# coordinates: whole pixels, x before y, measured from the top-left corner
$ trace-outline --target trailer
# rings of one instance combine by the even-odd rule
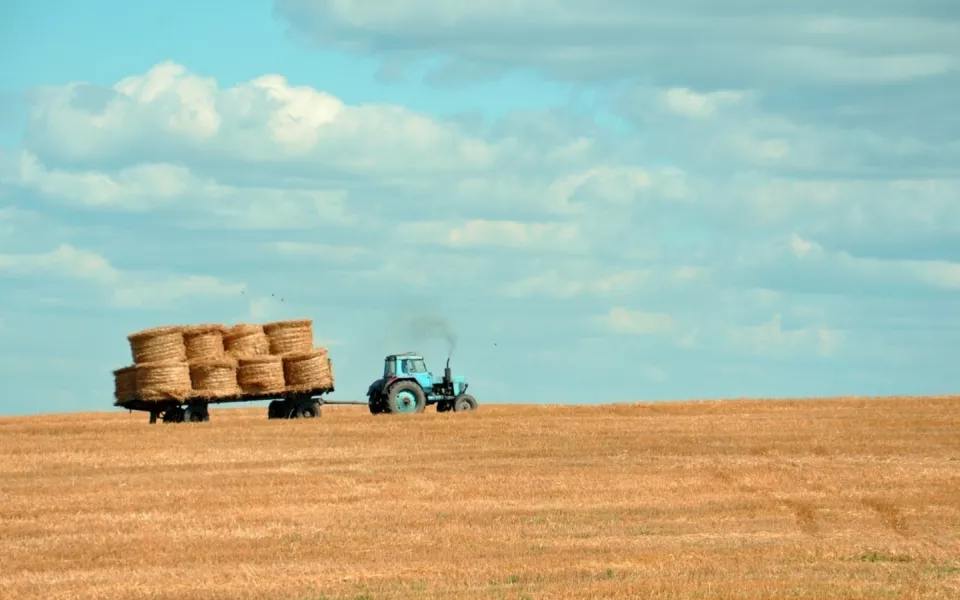
[[[149,421],[152,425],[159,420],[165,423],[200,422],[209,421],[209,405],[243,402],[270,401],[267,412],[268,419],[285,419],[316,418],[321,416],[321,408],[324,404],[341,405],[366,405],[368,402],[325,400],[322,395],[335,391],[334,386],[329,386],[294,392],[280,392],[260,394],[245,394],[223,397],[190,397],[182,400],[174,399],[155,401],[147,401],[139,398],[123,401],[116,401],[114,405],[132,411],[149,412]]]

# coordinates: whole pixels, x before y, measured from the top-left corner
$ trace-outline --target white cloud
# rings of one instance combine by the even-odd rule
[[[358,246],[338,245],[303,242],[276,242],[268,246],[283,255],[306,257],[323,261],[336,263],[351,262],[370,255],[370,250]]]
[[[776,314],[768,321],[758,325],[733,327],[729,329],[730,340],[736,346],[745,348],[756,354],[766,356],[782,356],[800,353],[804,354],[813,353],[823,356],[829,356],[835,353],[843,337],[842,332],[830,328],[811,326],[793,329],[784,329],[781,314]]]
[[[58,277],[85,280],[104,285],[114,285],[120,280],[121,274],[102,256],[94,252],[75,248],[68,244],[62,244],[56,249],[45,253],[33,254],[0,254],[0,272],[16,275],[52,274]]]
[[[743,0],[733,5],[703,0],[684,0],[666,3],[649,0],[606,0],[598,4],[566,0],[498,0],[472,5],[426,0],[409,0],[391,3],[389,8],[362,3],[331,0],[275,0],[280,15],[316,44],[379,56],[398,65],[405,60],[437,55],[447,57],[429,78],[435,80],[461,69],[492,75],[509,65],[516,69],[536,68],[554,77],[591,82],[641,74],[666,80],[759,82],[766,81],[879,84],[914,80],[955,71],[960,63],[954,21],[958,11],[941,2],[927,3],[904,0],[847,2],[840,6],[820,0],[798,7],[789,3]]]
[[[872,257],[857,256],[845,251],[828,249],[816,241],[793,234],[785,245],[786,251],[776,247],[754,247],[753,251],[759,258],[753,265],[765,264],[767,269],[795,274],[800,271],[806,274],[817,274],[823,282],[834,280],[843,286],[857,283],[893,286],[917,286],[947,291],[960,290],[960,262],[932,260],[883,259]],[[792,257],[793,261],[784,261],[785,256]],[[866,289],[858,293],[869,293]]]
[[[419,243],[439,243],[447,246],[468,248],[479,247],[489,247],[550,249],[564,251],[582,250],[583,242],[576,224],[481,220],[477,219],[464,222],[413,222],[404,226],[403,236]]]
[[[196,297],[233,295],[238,294],[244,289],[243,285],[226,283],[215,277],[192,275],[152,275],[118,270],[103,256],[95,252],[77,248],[69,244],[62,244],[57,248],[48,252],[31,254],[0,254],[0,274],[26,276],[51,276],[58,279],[70,279],[92,283],[106,290],[113,306],[124,308],[163,306],[175,302]]]
[[[641,288],[653,276],[650,270],[638,269],[618,271],[610,271],[605,274],[586,273],[586,269],[565,269],[565,274],[556,269],[552,269],[509,283],[503,288],[503,292],[509,296],[519,297],[528,296],[543,296],[559,298],[571,298],[584,295],[602,297],[628,294]]]
[[[682,116],[695,119],[699,119],[713,117],[724,105],[739,103],[745,95],[738,91],[719,91],[702,94],[686,88],[672,88],[665,91],[663,95],[663,100],[668,110]]]
[[[676,329],[676,324],[674,319],[670,314],[657,312],[648,312],[620,307],[613,307],[600,320],[611,332],[628,335],[661,335],[672,334]]]
[[[374,172],[404,180],[428,167],[429,172],[466,172],[491,166],[510,149],[469,135],[457,126],[398,106],[371,104],[351,106],[326,93],[307,87],[290,85],[281,75],[267,75],[222,91],[213,79],[192,74],[181,65],[164,61],[146,73],[120,81],[93,108],[79,103],[79,98],[97,89],[83,84],[47,88],[38,93],[31,114],[25,142],[44,160],[53,159],[83,164],[123,161],[149,156],[198,158],[205,154],[244,163],[277,165],[288,169],[303,164],[323,165],[323,169],[358,175]]]
[[[253,229],[300,229],[322,224],[352,224],[356,219],[345,211],[345,193],[338,191],[288,188],[240,187],[220,184],[211,178],[201,179],[185,167],[162,163],[143,163],[122,169],[114,175],[94,170],[75,171],[45,168],[33,154],[24,152],[21,157],[19,178],[14,182],[45,197],[88,208],[143,212],[164,209],[189,213],[192,217],[190,227]]]

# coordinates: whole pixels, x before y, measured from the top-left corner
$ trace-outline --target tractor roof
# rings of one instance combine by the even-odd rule
[[[421,354],[417,352],[404,352],[386,356],[386,360],[398,358],[423,358]]]

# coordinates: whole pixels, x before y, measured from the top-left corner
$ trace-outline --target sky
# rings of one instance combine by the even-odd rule
[[[0,4],[0,400],[0,415],[112,409],[113,371],[132,362],[127,334],[157,325],[313,319],[316,343],[329,349],[338,381],[331,399],[360,400],[389,352],[421,351],[438,374],[447,356],[482,403],[589,403],[690,399],[956,393],[960,385],[956,364],[960,316],[960,5],[951,0],[735,1],[679,0],[490,0],[486,2],[305,0],[120,1],[14,0]]]

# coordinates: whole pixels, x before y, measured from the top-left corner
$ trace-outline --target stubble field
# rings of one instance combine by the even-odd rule
[[[470,598],[959,598],[960,590],[960,400],[950,397],[797,401],[735,401],[576,407],[482,406],[477,414],[425,414],[413,417],[371,416],[361,407],[327,407],[319,420],[267,421],[264,409],[213,409],[210,423],[148,425],[145,414],[121,412],[0,419],[0,598],[291,599]]]

